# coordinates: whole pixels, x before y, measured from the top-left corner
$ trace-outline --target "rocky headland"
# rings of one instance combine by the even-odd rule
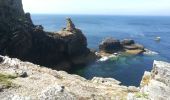
[[[52,32],[46,32],[44,31],[42,26],[40,25],[34,25],[32,21],[29,13],[25,13],[22,6],[22,1],[20,0],[0,0],[0,54],[3,55],[7,55],[11,57],[15,57],[25,61],[29,61],[34,63],[37,64],[46,66],[59,70],[68,70],[73,66],[79,64],[86,64],[94,60],[95,60],[95,54],[88,49],[87,46],[87,40],[80,29],[77,29],[69,17],[67,20],[67,26],[59,32],[56,33]]]

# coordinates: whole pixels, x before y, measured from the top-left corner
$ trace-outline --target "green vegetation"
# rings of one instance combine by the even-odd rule
[[[144,93],[139,93],[141,92],[135,94],[136,98],[143,98],[147,99],[148,98],[148,94]]]
[[[4,74],[0,73],[0,84],[5,87],[7,88],[12,86],[12,84],[11,80],[16,78],[16,76],[8,75],[9,74]]]

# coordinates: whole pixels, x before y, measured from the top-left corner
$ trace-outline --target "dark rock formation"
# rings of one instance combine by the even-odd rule
[[[42,26],[40,25],[35,25],[33,24],[29,13],[24,13],[21,0],[0,0],[0,54],[3,55],[7,55],[11,57],[16,57],[20,59],[32,62],[37,64],[55,68],[56,69],[68,70],[74,63],[72,60],[73,59],[81,57],[85,58],[78,64],[82,64],[88,63],[89,60],[88,58],[91,53],[89,49],[87,47],[87,42],[86,38],[81,31],[81,30],[75,28],[75,27],[72,21],[68,17],[67,22],[67,27],[60,33],[54,33],[46,32],[44,31]],[[88,59],[88,60],[84,60],[84,59]]]
[[[120,43],[123,45],[130,45],[135,44],[134,40],[130,39],[125,39]]]
[[[120,51],[123,49],[121,43],[120,45],[120,41],[116,39],[112,38],[107,38],[101,42],[99,46],[99,50],[102,51],[106,52],[107,53],[111,53],[115,52]]]
[[[71,62],[75,65],[80,64],[85,64],[85,62],[88,62],[93,61],[97,58],[96,57],[93,51],[92,53],[87,47],[87,41],[86,37],[85,37],[80,29],[75,28],[75,26],[69,17],[68,19],[67,17],[67,27],[57,33],[58,34],[60,35],[62,40],[65,42],[66,46],[65,53],[70,57]]]
[[[140,54],[144,52],[145,50],[144,51],[144,46],[140,45],[141,44],[136,44],[134,40],[130,39],[124,39],[121,43],[119,40],[111,38],[106,38],[105,40],[101,42],[99,46],[99,50],[106,53],[112,53],[121,52],[125,52],[131,54],[136,54],[134,55],[139,54]]]

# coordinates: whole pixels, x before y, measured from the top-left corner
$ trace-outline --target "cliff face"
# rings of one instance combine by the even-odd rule
[[[37,65],[27,62],[23,62],[17,59],[13,59],[6,57],[0,56],[0,96],[1,100],[58,100],[169,100],[170,98],[170,76],[169,78],[170,72],[170,64],[165,62],[158,61],[154,61],[153,68],[152,72],[146,72],[142,79],[140,87],[129,86],[129,87],[118,85],[121,83],[115,79],[109,78],[103,78],[95,77],[91,80],[87,80],[77,75],[70,75],[63,71],[59,71],[53,70]]]
[[[46,66],[55,68],[56,69],[68,70],[72,65],[79,64],[85,64],[89,62],[90,61],[95,59],[94,54],[90,52],[90,51],[87,47],[87,42],[86,38],[80,30],[75,27],[71,30],[62,30],[59,35],[59,33],[52,33],[43,31],[43,27],[40,25],[35,25],[33,24],[29,13],[24,13],[21,0],[0,0],[0,54],[3,55],[7,55],[11,57],[16,57],[20,59],[32,62],[38,64]],[[64,34],[69,34],[66,36],[62,35]],[[71,28],[68,25],[67,27]],[[75,61],[72,60],[74,59]]]
[[[170,100],[170,63],[159,61],[154,61],[153,66],[153,68],[151,72],[147,72],[147,71],[145,72],[143,78],[141,82],[140,88],[140,92],[134,93],[129,93],[128,99],[131,100],[142,100],[140,99],[145,100]]]
[[[1,0],[0,3],[0,13],[1,17],[0,15],[1,21],[5,21],[4,22],[11,19],[11,18],[15,18],[13,19],[18,18],[20,17],[20,18],[24,17],[25,13],[24,15],[24,12],[22,8],[22,4],[21,0]]]

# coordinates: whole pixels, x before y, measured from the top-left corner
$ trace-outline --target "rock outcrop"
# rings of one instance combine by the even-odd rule
[[[89,61],[95,60],[95,56],[87,47],[87,40],[85,36],[83,34],[80,29],[76,29],[76,28],[72,21],[68,17],[67,22],[67,27],[62,31],[58,33],[47,32],[43,31],[43,27],[40,25],[35,25],[33,24],[29,13],[24,13],[21,0],[0,0],[0,54],[3,55],[7,55],[11,57],[16,57],[25,61],[29,61],[37,64],[46,66],[54,68],[60,70],[66,70],[70,69],[72,65],[79,64],[84,64],[89,63]]]
[[[133,94],[130,93],[129,96],[129,100],[142,100],[140,99],[145,100],[170,100],[170,63],[159,61],[154,61],[153,66],[153,68],[151,72],[147,72],[147,70],[144,74],[142,81],[141,80],[140,92]]]
[[[77,75],[70,75],[63,71],[58,71],[47,68],[27,62],[23,62],[17,59],[0,56],[1,61],[0,64],[0,96],[1,100],[58,100],[113,100],[170,100],[170,64],[165,62],[158,61],[154,61],[153,68],[152,72],[145,72],[145,73],[141,82],[141,87],[128,86],[130,87],[124,86],[118,84],[122,83],[112,78],[105,78],[95,77],[91,80],[87,80]]]
[[[101,42],[99,46],[99,50],[102,51],[109,53],[112,53],[117,52],[123,50],[123,49],[122,45],[121,45],[119,40],[112,38],[107,38]]]
[[[111,54],[115,53],[124,52],[130,54],[135,54],[135,55],[143,53],[145,50],[144,51],[144,46],[140,45],[141,44],[136,44],[134,40],[130,39],[124,39],[124,40],[120,42],[119,40],[112,38],[107,38],[105,39],[100,43],[99,48],[99,54],[102,53],[106,53]]]
[[[0,64],[0,75],[6,76],[10,76],[14,77],[12,79],[7,77],[8,83],[4,82],[0,82],[0,96],[1,100],[32,100],[85,100],[89,100],[93,99],[100,100],[112,100],[116,99],[120,100],[122,99],[126,99],[128,91],[128,87],[124,86],[119,86],[120,82],[114,79],[108,78],[98,78],[96,77],[91,80],[87,80],[77,75],[70,75],[63,71],[59,71],[53,70],[37,65],[27,62],[23,62],[17,59],[13,59],[6,57],[4,57],[0,56],[3,60]],[[28,75],[25,77],[19,76],[24,74],[22,73],[26,73]]]

